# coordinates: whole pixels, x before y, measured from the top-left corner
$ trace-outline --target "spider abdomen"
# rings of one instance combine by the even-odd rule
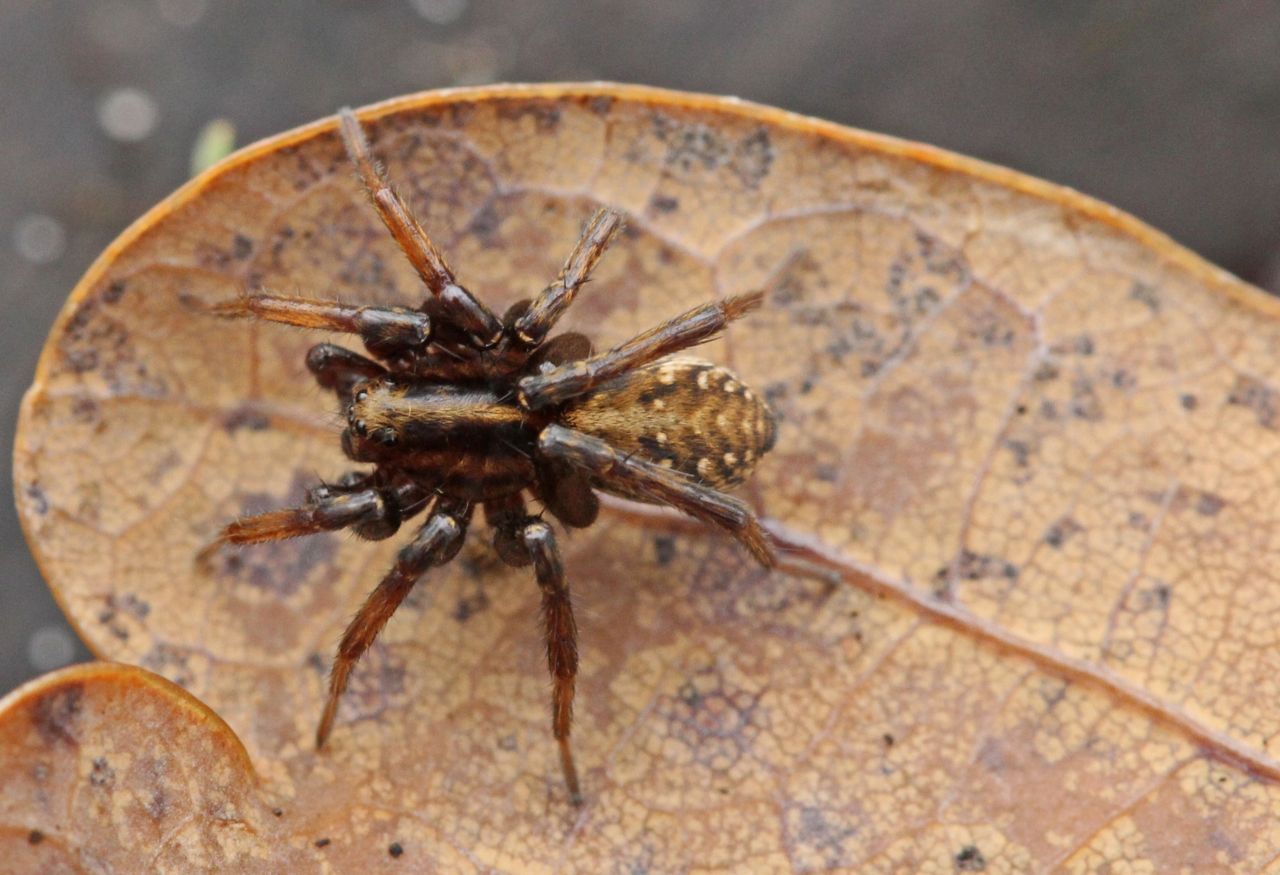
[[[772,448],[776,433],[775,419],[767,404],[728,369],[710,362],[688,358],[670,358],[639,368],[607,382],[569,405],[561,416],[566,426],[602,438],[621,452],[634,453],[714,487],[733,486],[743,481],[766,451]]]

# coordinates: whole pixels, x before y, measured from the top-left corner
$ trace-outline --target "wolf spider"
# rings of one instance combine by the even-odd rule
[[[553,529],[540,515],[529,515],[522,494],[528,490],[563,526],[581,528],[594,523],[599,508],[596,490],[678,509],[735,536],[767,568],[775,561],[759,521],[744,503],[717,490],[740,483],[774,442],[775,424],[768,406],[730,372],[709,362],[667,356],[714,338],[727,324],[761,305],[761,291],[700,305],[606,352],[594,355],[587,337],[575,332],[548,337],[622,224],[619,213],[603,208],[591,218],[556,280],[533,299],[518,302],[499,318],[462,286],[376,162],[359,120],[346,108],[340,112],[341,134],[360,181],[378,214],[431,293],[420,308],[360,306],[259,292],[213,306],[216,313],[357,335],[372,358],[326,342],[312,347],[305,362],[321,386],[336,393],[347,414],[341,442],[347,457],[374,467],[312,488],[304,505],[234,520],[202,554],[225,544],[251,544],[345,528],[368,540],[388,538],[410,517],[423,512],[427,518],[347,627],[337,651],[315,744],[324,746],[352,668],[427,568],[449,562],[460,550],[475,504],[482,504],[498,556],[510,566],[532,565],[541,592],[547,659],[552,681],[552,724],[571,801],[582,801],[569,738],[578,656],[574,615]]]

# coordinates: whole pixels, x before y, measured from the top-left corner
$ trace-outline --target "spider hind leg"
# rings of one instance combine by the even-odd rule
[[[445,564],[455,556],[462,545],[469,520],[470,508],[440,501],[410,543],[400,550],[395,565],[369,595],[347,628],[340,642],[330,675],[329,693],[316,734],[316,748],[322,748],[332,730],[338,704],[347,685],[352,668],[370,646],[421,576],[431,567]]]
[[[562,770],[571,801],[575,805],[581,805],[582,797],[570,741],[572,714],[578,666],[577,631],[568,584],[552,528],[547,522],[527,515],[519,496],[486,503],[486,516],[495,530],[495,547],[500,557],[509,565],[520,567],[532,564],[541,594],[544,635],[548,670],[552,679],[552,729],[559,746]]]
[[[682,474],[639,457],[622,453],[600,438],[557,425],[550,425],[541,432],[538,443],[539,454],[545,459],[559,461],[582,471],[596,488],[635,499],[669,506],[688,514],[737,538],[765,568],[773,568],[777,563],[763,529],[753,512],[740,500],[694,481]]]

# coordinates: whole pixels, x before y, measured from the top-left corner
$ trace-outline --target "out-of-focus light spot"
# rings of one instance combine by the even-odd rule
[[[192,149],[190,167],[193,175],[201,172],[224,158],[234,150],[236,130],[233,123],[225,118],[216,118],[207,123],[198,134]]]
[[[62,224],[50,216],[38,214],[34,214],[21,218],[13,230],[13,245],[18,254],[26,260],[38,264],[47,264],[57,261],[64,253],[66,246],[66,235]]]
[[[410,0],[411,5],[420,16],[432,24],[445,25],[455,22],[466,12],[468,5],[468,0]]]
[[[190,28],[196,25],[204,16],[208,8],[208,0],[156,0],[157,9],[161,17],[169,23],[182,28]]]
[[[501,78],[503,68],[501,56],[496,46],[487,39],[487,35],[476,35],[469,39],[439,46],[437,50],[451,84],[459,86],[481,85],[491,83]]]
[[[47,672],[67,664],[74,658],[75,652],[74,642],[66,629],[55,625],[49,625],[37,628],[28,641],[28,658],[31,665],[36,671]]]
[[[154,130],[158,120],[158,109],[150,96],[138,89],[125,87],[114,90],[105,95],[98,104],[98,116],[99,122],[106,134],[113,139],[126,142],[138,142],[149,136]]]

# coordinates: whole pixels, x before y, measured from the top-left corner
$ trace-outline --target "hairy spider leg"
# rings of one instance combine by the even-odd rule
[[[250,317],[304,328],[334,331],[359,335],[367,350],[376,357],[386,359],[420,351],[426,348],[432,337],[430,316],[409,308],[359,306],[292,296],[263,293],[252,293],[211,305],[211,312],[222,317]]]
[[[328,698],[316,733],[316,745],[319,750],[324,745],[331,732],[339,701],[346,688],[352,668],[369,647],[419,579],[430,567],[444,564],[454,557],[462,545],[470,517],[471,505],[461,505],[440,499],[412,541],[399,551],[395,565],[370,594],[347,628],[340,642],[331,672]]]
[[[563,461],[588,473],[597,488],[670,506],[734,536],[747,548],[761,565],[770,568],[777,563],[760,523],[751,510],[738,499],[697,483],[682,474],[633,455],[622,454],[603,440],[553,423],[539,434],[538,451],[547,458]]]
[[[503,324],[488,308],[458,283],[444,258],[400,197],[391,187],[384,172],[373,157],[371,148],[359,121],[350,108],[343,108],[339,113],[341,135],[350,158],[355,165],[361,181],[381,219],[438,303],[449,322],[463,331],[478,349],[489,349],[503,336]]]
[[[552,702],[553,733],[559,745],[563,772],[572,803],[580,806],[582,798],[570,743],[573,704],[578,663],[576,624],[572,608],[569,589],[553,531],[545,521],[535,519],[528,522],[519,533],[519,537],[532,560],[538,585],[541,591],[548,669],[553,681]]]
[[[332,485],[320,485],[309,491],[306,505],[279,509],[235,520],[226,526],[219,535],[198,553],[198,565],[206,565],[217,550],[226,544],[246,545],[286,539],[328,531],[350,528],[359,536],[367,540],[381,540],[395,533],[403,522],[420,512],[426,503],[427,493],[421,486],[409,481],[392,488],[360,488],[374,479],[356,474],[343,478],[353,486],[344,485],[342,480]]]
[[[623,223],[622,215],[612,209],[601,208],[592,217],[583,230],[573,250],[566,260],[556,280],[542,291],[526,310],[511,326],[517,339],[526,346],[537,346],[545,339],[561,316],[572,303],[579,288],[587,282],[592,271]]]
[[[712,339],[722,331],[728,323],[745,315],[761,305],[764,293],[757,291],[698,306],[604,353],[579,361],[565,363],[546,373],[523,377],[519,384],[519,400],[525,408],[532,410],[560,403],[589,391],[596,385],[660,358]]]
[[[494,547],[500,558],[511,566],[522,567],[532,563],[542,598],[542,613],[548,670],[553,681],[551,709],[553,734],[559,745],[562,769],[572,804],[581,805],[582,795],[570,743],[573,704],[578,663],[577,630],[568,586],[552,527],[543,520],[529,516],[519,495],[512,495],[485,503],[486,519],[494,530]]]

